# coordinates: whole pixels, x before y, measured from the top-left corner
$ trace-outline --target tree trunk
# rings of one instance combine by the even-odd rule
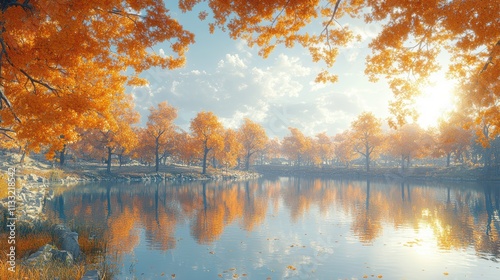
[[[118,156],[119,162],[119,167],[122,167],[123,159],[123,154],[119,154]]]
[[[401,171],[404,172],[405,158],[403,154],[401,157]]]
[[[65,153],[66,145],[63,145],[63,149],[60,152],[59,158],[60,162],[60,166],[63,166],[65,161]]]
[[[155,140],[155,171],[158,172],[159,172],[159,166],[160,162],[159,153],[159,140],[157,137]]]
[[[25,149],[24,151],[23,149],[22,152],[21,158],[19,163],[22,165],[24,162],[25,157],[26,153]]]
[[[449,167],[450,165],[451,153],[447,153],[447,158],[446,167]]]
[[[245,170],[248,171],[249,169],[250,164],[250,160],[251,154],[249,153],[247,153],[246,158],[245,166]]]
[[[366,163],[366,171],[369,172],[370,170],[370,148],[368,144],[365,144],[365,153],[366,157],[365,155]]]
[[[207,157],[209,150],[206,146],[204,149],[204,152],[202,166],[202,174],[206,174]]]
[[[106,169],[108,174],[112,173],[111,172],[111,168],[112,154],[112,149],[111,147],[107,147],[107,169]]]

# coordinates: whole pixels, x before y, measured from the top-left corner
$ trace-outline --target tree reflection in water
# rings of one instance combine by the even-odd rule
[[[94,224],[103,226],[111,249],[121,252],[131,252],[139,241],[138,229],[143,229],[150,248],[167,251],[176,247],[176,239],[185,237],[175,235],[177,223],[189,223],[191,235],[198,244],[211,244],[219,239],[228,225],[237,223],[248,232],[253,231],[281,209],[286,209],[291,223],[300,223],[302,218],[315,207],[323,216],[331,215],[334,207],[351,217],[351,232],[362,244],[369,244],[381,236],[386,228],[408,228],[418,232],[430,228],[440,249],[444,250],[474,248],[478,254],[496,258],[500,256],[499,221],[500,189],[492,185],[468,186],[414,183],[388,183],[374,180],[358,181],[287,178],[278,178],[271,180],[264,179],[242,182],[164,183],[144,185],[133,185],[105,183],[77,187],[62,194],[52,201],[52,207],[46,207],[48,217],[54,220],[72,221],[77,224]]]

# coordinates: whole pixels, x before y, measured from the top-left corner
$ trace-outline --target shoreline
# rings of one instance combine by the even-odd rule
[[[500,182],[500,175],[492,175],[484,174],[484,170],[480,168],[471,169],[456,167],[443,168],[433,167],[412,167],[402,172],[397,168],[374,168],[368,172],[360,168],[318,167],[312,167],[310,166],[300,167],[263,165],[261,166],[255,166],[255,170],[264,176],[293,177],[321,178],[336,179],[381,179],[399,181],[403,182],[406,181],[444,182],[476,182],[481,183],[496,182]]]

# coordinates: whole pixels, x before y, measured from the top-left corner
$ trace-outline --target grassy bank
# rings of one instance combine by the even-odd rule
[[[0,279],[58,279],[65,280],[79,279],[84,275],[87,270],[96,269],[104,275],[104,279],[112,279],[112,269],[105,263],[106,242],[102,237],[97,229],[88,227],[75,228],[71,229],[79,234],[79,244],[82,251],[86,257],[83,261],[67,266],[56,261],[51,261],[44,265],[33,267],[24,264],[23,260],[35,252],[41,247],[46,244],[50,244],[59,247],[54,232],[54,225],[46,222],[33,225],[21,224],[16,227],[16,237],[15,241],[16,257],[16,262],[15,273],[8,270],[10,266],[5,258],[0,258]],[[7,223],[3,214],[2,227],[0,234],[0,254],[6,257],[11,245],[6,242],[9,234],[6,230],[5,223]]]

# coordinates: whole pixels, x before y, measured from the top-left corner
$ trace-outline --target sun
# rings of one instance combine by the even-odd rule
[[[455,83],[452,81],[445,78],[444,75],[435,75],[431,77],[431,82],[426,86],[421,89],[421,96],[416,97],[414,106],[419,116],[417,122],[422,128],[436,127],[440,118],[454,109],[454,96],[453,91],[455,87]]]

